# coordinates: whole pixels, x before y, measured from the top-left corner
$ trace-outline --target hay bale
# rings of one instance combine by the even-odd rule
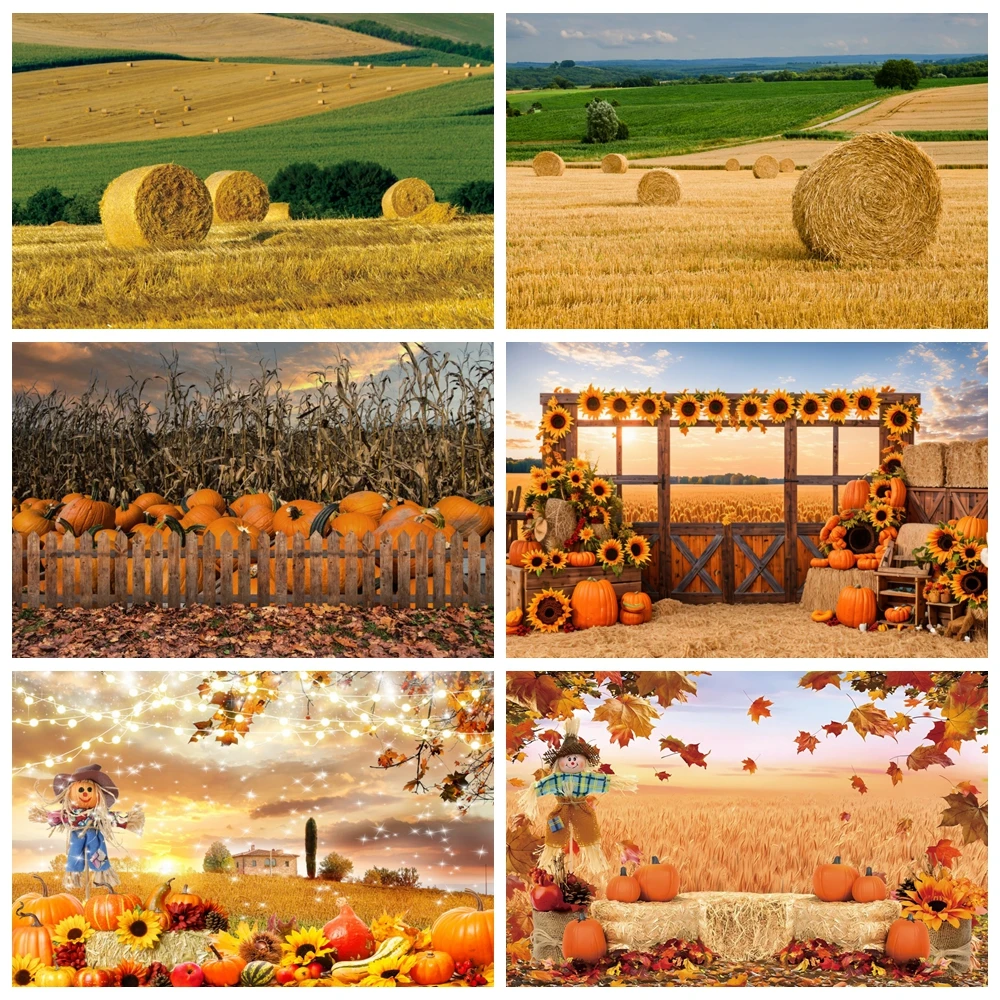
[[[396,182],[382,196],[382,207],[384,218],[409,218],[424,210],[435,201],[434,190],[425,182],[418,178],[406,178]]]
[[[573,913],[532,911],[533,927],[531,938],[532,948],[532,961],[539,964],[547,960],[559,963],[563,962],[562,940],[565,927],[577,916]]]
[[[796,166],[794,159],[787,157],[780,160],[779,165],[779,172],[795,172]]]
[[[373,65],[374,64],[367,64],[366,68],[369,70],[371,70],[374,68]]]
[[[191,112],[192,108],[189,104],[185,104],[183,107],[183,111],[187,112]]]
[[[469,68],[470,66],[471,65],[467,62],[465,63],[463,63],[463,68]]]
[[[885,900],[867,903],[845,902],[825,902],[812,895],[792,902],[794,939],[802,941],[819,938],[838,945],[845,950],[856,951],[872,948],[883,949],[891,923],[901,915],[901,904],[895,900]]]
[[[214,211],[213,223],[238,222],[261,222],[267,215],[270,202],[267,186],[261,179],[249,171],[232,170],[216,171],[206,179],[205,184],[212,198]]]
[[[181,91],[181,87],[177,86],[173,86],[172,88],[172,92],[179,92]]]
[[[645,171],[638,184],[637,193],[639,202],[644,205],[656,206],[677,204],[681,197],[681,189],[677,175],[667,170],[657,169]]]
[[[550,151],[543,151],[535,156],[532,163],[534,171],[537,176],[561,176],[565,170],[565,164],[560,155]]]
[[[739,171],[741,167],[739,160],[734,157],[729,157],[725,163],[725,170],[730,171]]]
[[[624,155],[616,153],[609,153],[602,158],[601,165],[601,172],[615,174],[623,174],[627,172],[628,168],[628,160]]]
[[[625,903],[603,899],[593,902],[589,908],[589,916],[601,924],[607,940],[609,951],[637,950],[648,953],[670,939],[696,940],[699,936],[702,907],[694,894],[682,894],[667,902]]]
[[[357,74],[353,73],[350,74],[350,79],[355,79],[357,78]]]
[[[354,67],[359,67],[360,65],[361,64],[357,61],[356,61],[353,63]]]
[[[286,220],[290,219],[289,203],[273,202],[268,205],[267,213],[264,218],[264,221],[271,221]]]
[[[860,135],[821,158],[804,171],[793,193],[793,221],[805,246],[817,256],[841,262],[863,261],[870,262],[917,258],[934,240],[942,210],[941,187],[934,161],[912,141],[887,133],[869,133]]]
[[[45,142],[49,142],[52,141],[51,137],[48,135],[43,135],[42,139],[44,143]]]
[[[439,64],[435,62],[432,62],[431,67],[432,68],[438,68]]]
[[[780,166],[778,160],[769,154],[763,154],[756,159],[753,165],[753,177],[760,179],[772,179],[777,176],[780,171]]]
[[[413,223],[425,225],[441,225],[451,223],[460,213],[459,209],[447,202],[433,202],[426,208],[412,216],[407,220]]]
[[[220,62],[221,61],[219,57],[215,57],[213,61],[215,62],[213,63],[219,64]]]
[[[983,438],[976,442],[979,471],[979,476],[984,485],[988,485],[988,438]]]
[[[465,78],[469,78],[473,76],[472,72],[471,71],[467,71],[463,74]]]
[[[134,65],[133,62],[127,62],[126,65],[129,68],[133,68]]]
[[[443,75],[450,75],[450,72],[452,72],[448,69],[444,69],[443,71]]]
[[[106,238],[111,246],[128,249],[147,247],[166,249],[198,243],[206,238],[212,223],[213,211],[212,198],[204,182],[187,168],[174,164],[160,164],[131,170],[114,179],[105,190],[100,205],[100,215]]]
[[[135,950],[122,945],[113,931],[96,931],[86,942],[86,959],[90,967],[113,967],[127,959],[139,961],[144,965],[158,962],[170,968],[177,964],[199,961],[199,955],[207,951],[211,942],[208,932],[194,931],[171,932],[163,935],[152,950]]]
[[[326,104],[325,99],[321,98],[317,101],[318,105],[322,106]]]
[[[902,450],[902,465],[908,484],[914,487],[943,487],[945,480],[945,464],[944,445],[930,442],[910,445]]]
[[[876,577],[874,571],[853,569],[843,570],[809,567],[800,602],[801,614],[807,618],[810,611],[817,609],[835,609],[840,592],[844,587],[859,586],[876,589]],[[827,626],[812,622],[817,631],[817,639],[821,639]]]
[[[401,68],[406,68],[407,66],[407,64],[405,62],[401,64]]]
[[[386,92],[391,92],[393,89],[394,88],[390,85],[386,87]]]
[[[757,961],[769,959],[792,940],[792,903],[802,895],[789,893],[698,892],[689,894],[698,899],[702,908],[699,926],[699,937],[712,951],[730,961]]]
[[[235,116],[228,116],[227,118],[227,122],[235,122]]]
[[[984,488],[988,486],[985,467],[981,465],[978,441],[954,441],[947,444],[944,449],[945,459],[945,486],[960,488]]]

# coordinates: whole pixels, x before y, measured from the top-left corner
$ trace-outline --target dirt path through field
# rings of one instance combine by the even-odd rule
[[[988,128],[988,114],[987,83],[950,87],[931,88],[890,97],[851,119],[847,130],[855,132],[929,130],[967,130]],[[830,122],[828,130],[843,131],[843,127]]]

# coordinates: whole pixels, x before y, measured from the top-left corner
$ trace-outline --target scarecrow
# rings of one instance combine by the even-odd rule
[[[127,812],[114,812],[110,810],[118,799],[119,791],[112,778],[97,764],[88,764],[71,773],[58,773],[53,780],[54,798],[47,803],[48,807],[32,806],[29,811],[29,821],[45,823],[51,827],[50,835],[58,829],[65,829],[68,883],[85,889],[85,898],[89,898],[92,874],[94,884],[113,889],[121,880],[111,867],[108,857],[108,845],[124,850],[116,835],[116,829],[126,829],[141,836],[145,820],[143,806],[137,805]]]
[[[567,871],[574,870],[600,878],[608,867],[601,848],[601,832],[595,812],[596,796],[610,791],[635,792],[638,782],[633,778],[599,771],[600,757],[598,749],[578,737],[579,720],[571,719],[566,724],[564,737],[559,745],[551,748],[542,756],[549,772],[522,792],[521,811],[531,820],[538,820],[541,809],[540,798],[549,795],[556,795],[557,805],[546,817],[544,845],[538,859],[539,867],[551,871],[561,863]]]

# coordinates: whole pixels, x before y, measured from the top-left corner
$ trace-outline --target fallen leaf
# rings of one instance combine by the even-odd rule
[[[621,673],[617,671],[595,671],[595,681],[598,686],[606,682],[614,685],[621,688],[623,684]]]
[[[866,785],[862,778],[856,774],[851,776],[851,784],[853,788],[857,789],[861,795],[866,794],[868,790]]]
[[[511,787],[519,789],[523,789],[528,787],[528,783],[522,779],[517,777],[508,779],[508,783]]]
[[[668,780],[671,776],[670,774],[664,771],[659,771],[655,773],[655,777],[662,781]]]
[[[909,730],[912,723],[910,717],[902,713],[897,713],[891,720],[893,726],[897,732]]]
[[[922,770],[934,765],[939,765],[944,767],[953,766],[954,762],[936,746],[926,745],[920,745],[907,758],[907,767],[911,770]]]
[[[646,738],[652,734],[654,720],[661,716],[646,700],[624,693],[620,698],[614,698],[604,701],[592,714],[594,721],[607,723],[611,741],[618,744],[624,749],[634,737]]]
[[[534,738],[534,725],[529,718],[515,725],[506,723],[506,752],[509,759],[516,754],[529,742]]]
[[[711,751],[707,753],[702,753],[699,749],[699,744],[688,744],[680,752],[680,757],[689,767],[694,766],[698,766],[707,769],[707,764],[706,757]]]
[[[799,680],[798,687],[809,688],[818,691],[829,685],[840,688],[840,673],[835,671],[822,671],[818,672],[808,672]]]
[[[661,706],[665,708],[670,706],[673,701],[687,702],[687,694],[697,694],[697,686],[686,677],[684,673],[673,671],[641,671],[636,676],[636,691],[641,696],[656,695],[656,699]]]
[[[959,781],[955,787],[961,792],[973,795],[978,795],[981,791],[970,781]]]
[[[850,820],[851,816],[850,812],[841,812],[839,817],[841,821],[846,822]]]
[[[915,688],[924,692],[929,691],[933,685],[933,680],[930,672],[910,671],[886,672],[886,686],[892,688],[898,687]]]
[[[743,766],[743,770],[753,774],[757,771],[757,764],[749,757],[742,761]]]
[[[896,731],[884,710],[876,707],[873,703],[869,702],[855,708],[848,716],[848,720],[864,740],[868,734],[880,737],[890,737],[895,740]]]
[[[954,793],[944,797],[949,807],[942,815],[939,823],[939,827],[960,826],[963,833],[963,844],[968,845],[978,841],[988,844],[987,804],[980,806],[975,795]]]
[[[819,740],[811,734],[805,731],[801,731],[794,741],[798,747],[797,753],[801,753],[806,750],[813,754],[815,747],[819,745]]]
[[[966,672],[951,686],[941,712],[945,720],[945,738],[963,741],[976,739],[976,729],[983,729],[987,724],[987,715],[986,706],[988,694],[983,673]]]
[[[832,722],[821,727],[824,730],[830,735],[837,737],[849,727],[844,723],[833,721]]]
[[[516,814],[506,832],[507,869],[526,877],[537,864],[537,856],[543,845],[543,839],[536,835],[529,820],[522,814]]]
[[[596,770],[600,773],[609,774],[613,774],[615,773],[610,764],[606,763],[602,763]]]
[[[940,864],[950,870],[955,859],[961,856],[961,852],[955,847],[950,839],[940,839],[938,843],[927,848],[927,854],[932,866]]]
[[[760,718],[772,716],[768,708],[774,704],[762,696],[754,700],[747,713],[754,723],[759,724]]]
[[[903,778],[903,772],[894,761],[890,763],[886,773],[892,778],[892,785],[894,786],[902,782]]]

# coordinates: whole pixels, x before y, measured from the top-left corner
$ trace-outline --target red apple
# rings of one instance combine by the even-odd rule
[[[282,985],[294,981],[297,967],[293,966],[280,966],[275,973],[275,981]]]
[[[558,885],[536,885],[530,890],[529,895],[533,909],[540,911],[551,911],[563,902],[563,895]]]
[[[172,987],[199,987],[203,985],[204,975],[200,966],[194,963],[188,962],[176,965],[171,972],[170,977]]]
[[[307,966],[309,973],[311,979],[319,979],[322,975],[324,971],[324,966],[318,961],[313,961]]]

